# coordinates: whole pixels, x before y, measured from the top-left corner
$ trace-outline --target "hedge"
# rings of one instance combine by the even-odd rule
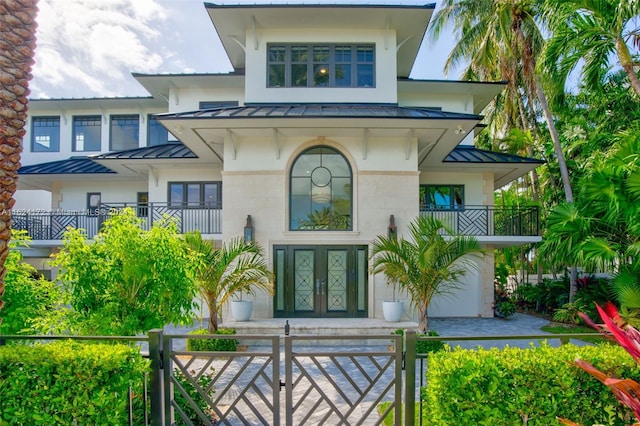
[[[572,363],[577,357],[586,361],[612,376],[640,380],[640,370],[631,357],[620,347],[611,345],[585,346],[565,345],[559,348],[553,348],[545,344],[540,347],[468,350],[460,349],[442,351],[431,355],[428,362],[427,385],[424,395],[423,416],[425,424],[434,425],[468,424],[497,426],[522,424],[533,425],[547,425],[559,424],[557,418],[566,418],[583,425],[627,425],[633,421],[627,409],[620,404],[609,389]]]
[[[142,422],[142,392],[143,374],[149,371],[149,363],[141,357],[138,348],[119,344],[99,344],[60,341],[46,344],[0,346],[0,425],[99,425],[128,425],[128,388],[131,384],[134,394],[134,424]]]
[[[199,339],[187,339],[186,346],[188,351],[210,351],[214,352],[221,351],[229,351],[233,352],[237,350],[238,341],[235,339],[229,339],[201,338]],[[214,334],[223,335],[236,335],[236,329],[225,329],[221,328]],[[207,335],[212,334],[206,329],[197,329],[189,332],[190,335]]]

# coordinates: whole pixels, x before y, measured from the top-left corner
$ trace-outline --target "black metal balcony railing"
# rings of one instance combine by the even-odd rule
[[[538,206],[516,207],[478,206],[466,205],[460,208],[454,209],[421,208],[420,215],[437,218],[450,227],[457,233],[464,235],[481,236],[540,236],[539,217],[539,210]]]
[[[71,211],[67,210],[13,210],[12,215],[12,228],[16,230],[26,230],[32,240],[61,240],[65,231],[68,227],[84,229],[90,239],[96,235],[104,221],[121,210],[127,207],[133,208],[139,218],[144,219],[143,228],[148,230],[153,224],[166,217],[175,220],[180,233],[198,230],[204,234],[221,234],[222,210],[219,206],[177,206],[167,203],[151,203],[115,203],[103,204],[99,209]]]

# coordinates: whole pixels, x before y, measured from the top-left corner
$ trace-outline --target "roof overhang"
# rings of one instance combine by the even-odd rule
[[[418,141],[418,164],[425,161],[440,163],[474,128],[482,118],[476,115],[414,109],[385,105],[324,105],[273,105],[249,106],[181,113],[162,114],[155,116],[164,126],[200,158],[221,162],[225,159],[225,145],[232,149],[231,158],[235,158],[235,151],[239,142],[243,138],[270,136],[278,156],[279,138],[291,137],[306,138],[351,136],[362,139],[365,146],[368,138],[385,137],[403,138],[406,142],[402,148],[407,150],[414,138]],[[291,110],[291,115],[285,114]]]
[[[231,73],[217,74],[205,73],[183,74],[152,74],[132,73],[132,75],[148,92],[156,98],[163,101],[166,109],[166,104],[169,100],[170,90],[175,89],[197,89],[201,90],[205,88],[225,89],[227,88],[244,89],[245,85],[245,77],[243,74]]]
[[[301,29],[329,29],[344,28],[365,30],[370,29],[392,31],[396,33],[396,46],[398,57],[397,76],[409,76],[436,4],[421,5],[383,4],[374,5],[368,4],[265,4],[243,5],[223,5],[204,3],[233,67],[237,70],[245,68],[245,50],[247,46],[247,32],[257,34],[261,28],[290,30]]]

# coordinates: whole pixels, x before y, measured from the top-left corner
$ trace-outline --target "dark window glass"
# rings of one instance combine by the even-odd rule
[[[210,109],[228,107],[234,107],[239,105],[239,101],[203,101],[199,102],[199,109]]]
[[[174,207],[182,206],[195,207],[221,208],[222,201],[221,182],[171,182],[169,185],[169,204]]]
[[[268,63],[268,72],[267,81],[268,87],[375,87],[375,53],[374,46],[370,45],[360,46],[344,45],[275,45],[268,47],[267,59]]]
[[[101,151],[101,116],[79,116],[73,118],[73,151],[79,152],[90,151]]]
[[[303,152],[295,161],[290,173],[290,230],[351,230],[352,198],[352,174],[350,166],[342,154],[330,147],[316,147]]]
[[[115,151],[139,148],[139,115],[111,115],[110,138],[110,149]]]
[[[464,185],[421,185],[420,190],[420,208],[437,209],[444,209],[448,210],[455,209],[459,209],[464,207]]]
[[[60,117],[32,117],[32,126],[31,149],[32,152],[59,152],[60,148]]]
[[[152,115],[148,115],[148,124],[147,145],[151,146],[167,144],[168,142],[168,130]]]

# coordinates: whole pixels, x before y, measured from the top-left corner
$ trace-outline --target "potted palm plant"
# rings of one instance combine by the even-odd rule
[[[227,302],[232,300],[232,296],[244,293],[253,294],[260,290],[273,294],[273,275],[266,264],[261,246],[255,242],[251,241],[247,242],[241,237],[236,237],[223,244],[220,248],[216,248],[214,242],[209,240],[204,240],[198,231],[185,233],[185,239],[195,256],[198,266],[196,279],[198,290],[208,307],[209,311],[209,318],[208,331],[214,335],[218,329],[218,319],[222,320],[222,309]]]
[[[382,307],[384,319],[389,322],[399,322],[401,319],[404,312],[404,301],[396,299],[396,282],[392,281],[389,277],[387,277],[389,285],[391,285],[392,289],[392,300],[382,302]]]
[[[472,260],[483,255],[483,251],[474,237],[457,235],[441,221],[430,217],[419,217],[410,223],[408,228],[410,239],[400,238],[393,236],[379,236],[374,240],[371,255],[373,273],[384,273],[391,284],[397,285],[409,294],[412,304],[417,308],[419,320],[419,331],[426,334],[428,330],[427,308],[435,295],[449,293],[462,285],[461,280],[469,268],[477,266]]]

